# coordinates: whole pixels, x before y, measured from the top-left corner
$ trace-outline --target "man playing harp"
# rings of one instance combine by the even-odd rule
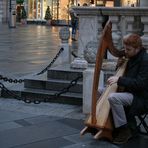
[[[136,124],[135,115],[141,114],[147,111],[148,111],[148,55],[142,45],[142,41],[139,35],[135,34],[131,34],[126,36],[123,40],[125,52],[125,56],[129,59],[127,65],[124,75],[120,77],[114,76],[110,77],[106,82],[110,85],[117,83],[118,87],[121,88],[119,87],[125,88],[121,91],[109,94],[108,98],[110,105],[114,123],[115,129],[115,137],[113,134],[113,143],[119,144],[126,143],[132,136],[136,128]]]

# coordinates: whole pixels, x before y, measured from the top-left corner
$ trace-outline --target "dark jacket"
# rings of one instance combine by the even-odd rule
[[[78,18],[79,17],[75,16],[74,12],[72,12],[70,13],[71,19],[71,25],[76,25],[78,22]]]
[[[132,104],[130,108],[129,114],[132,116],[139,114],[141,114],[145,112],[148,112],[148,55],[146,52],[146,50],[142,49],[137,55],[133,57],[129,60],[126,68],[125,75],[122,77],[120,77],[117,84],[119,85],[117,86],[122,86],[124,87],[126,92],[129,92],[133,94],[134,95],[134,99]]]

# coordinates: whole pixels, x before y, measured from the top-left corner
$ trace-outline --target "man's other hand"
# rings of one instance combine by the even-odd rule
[[[111,85],[115,83],[117,83],[117,82],[119,78],[120,77],[115,76],[111,76],[107,81],[108,84]]]

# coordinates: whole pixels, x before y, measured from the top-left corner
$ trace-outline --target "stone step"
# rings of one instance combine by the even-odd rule
[[[70,65],[68,64],[64,64],[66,65],[61,65],[51,68],[47,71],[47,76],[49,79],[53,79],[68,80],[72,80],[77,78],[77,77],[82,75],[83,71],[82,69],[74,69],[70,68]],[[81,79],[78,81],[82,81],[82,77]]]
[[[82,77],[77,81],[76,85],[72,86],[68,91],[69,92],[62,93],[60,96],[56,97],[55,98],[55,94],[62,92],[64,88],[67,88],[70,84],[71,81],[74,80],[80,76],[82,76],[82,74],[83,70],[77,69],[72,69],[71,70],[70,65],[66,64],[64,65],[60,65],[56,67],[54,67],[48,70],[48,72],[40,75],[32,75],[24,78],[24,83],[22,84],[17,84],[7,88],[13,92],[13,93],[17,94],[21,97],[23,97],[31,99],[37,98],[39,100],[44,101],[45,99],[49,100],[49,102],[63,103],[72,104],[82,104],[82,89],[83,91]],[[11,97],[6,94],[7,93],[2,92],[2,96],[5,97]]]
[[[36,99],[41,101],[45,101],[45,100],[49,102],[60,103],[69,104],[78,105],[82,105],[82,93],[73,93],[69,92],[59,95],[61,96],[55,97],[56,92],[57,93],[59,92],[57,91],[51,91],[42,89],[38,89],[24,88],[23,84],[17,84],[15,85],[7,88],[11,91],[11,92],[17,95],[21,98],[29,98],[27,99],[32,100]],[[1,96],[6,98],[9,97],[10,99],[10,95],[9,95],[3,91],[1,92]]]
[[[64,88],[67,88],[70,84],[71,81],[69,80],[53,79],[47,79],[47,75],[46,74],[42,74],[44,75],[34,76],[30,77],[25,79],[24,83],[24,87],[26,88],[41,89],[55,91],[60,91]],[[78,81],[76,85],[72,86],[69,90],[70,92],[75,93],[82,93],[83,86],[82,81]]]

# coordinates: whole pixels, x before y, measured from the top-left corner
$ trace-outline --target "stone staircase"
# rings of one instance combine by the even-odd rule
[[[16,94],[23,98],[33,99],[37,99],[43,101],[46,99],[47,102],[47,100],[50,102],[63,103],[70,104],[81,105],[82,103],[82,92],[83,86],[82,81],[83,77],[78,80],[76,85],[70,88],[68,92],[64,93],[57,97],[55,97],[55,94],[61,92],[62,89],[68,87],[71,81],[82,75],[83,70],[79,69],[71,69],[69,64],[65,65],[60,65],[53,68],[51,68],[44,74],[32,76],[30,76],[24,79],[24,84],[18,84],[8,87],[7,88]],[[4,97],[11,97],[4,92],[2,92],[1,96]]]

